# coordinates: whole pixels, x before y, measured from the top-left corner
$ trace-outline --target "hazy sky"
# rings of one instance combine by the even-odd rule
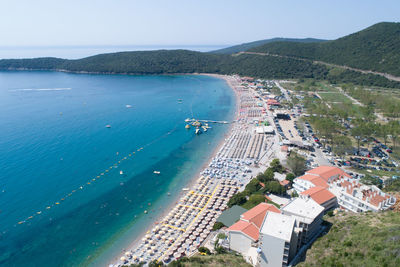
[[[381,21],[400,21],[400,0],[313,0],[253,0],[145,0],[141,1],[135,0],[0,0],[0,46],[113,45],[170,45],[181,44],[188,45],[233,44],[274,37],[310,37],[332,39],[354,32]]]

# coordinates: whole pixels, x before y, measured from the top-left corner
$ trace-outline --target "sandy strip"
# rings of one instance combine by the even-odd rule
[[[174,197],[172,195],[173,200],[172,204],[167,207],[163,213],[159,216],[145,229],[143,231],[128,247],[129,248],[124,250],[116,257],[114,257],[107,262],[106,266],[117,263],[119,261],[120,257],[124,256],[125,252],[133,250],[139,245],[142,239],[146,234],[147,232],[152,230],[156,226],[155,222],[159,222],[168,215],[169,212],[176,207],[181,197],[187,193],[183,191]],[[235,113],[234,120],[236,121],[238,117],[239,113],[240,105],[239,101],[240,101],[239,95],[237,89],[234,84],[235,78],[231,76],[214,74],[205,74],[201,73],[200,75],[205,75],[214,77],[222,79],[226,81],[226,82],[233,91],[235,95]],[[225,143],[225,139],[231,134],[233,129],[234,123],[231,123],[229,129],[219,144],[215,148],[212,154],[209,159],[200,169],[200,171],[204,170],[211,162],[216,156],[218,152],[222,147]],[[194,177],[185,185],[183,187],[193,188],[193,186],[197,183],[200,176],[196,173]]]

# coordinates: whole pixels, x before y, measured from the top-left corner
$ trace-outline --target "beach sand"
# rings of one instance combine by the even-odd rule
[[[119,261],[120,258],[124,256],[126,251],[130,251],[137,247],[140,243],[143,237],[148,233],[158,224],[155,223],[159,222],[168,215],[168,213],[176,207],[178,202],[180,198],[186,194],[186,192],[182,191],[177,195],[171,197],[173,200],[169,206],[146,228],[142,232],[138,237],[133,240],[132,243],[117,256],[109,260],[105,265],[108,266],[114,264]],[[234,121],[236,121],[238,116],[240,107],[239,103],[240,99],[238,93],[235,83],[236,78],[226,75],[211,74],[207,74],[201,73],[200,75],[206,75],[225,80],[225,81],[233,91],[235,96],[235,110]],[[212,153],[207,161],[200,169],[201,170],[205,169],[216,156],[219,150],[224,146],[226,139],[231,133],[235,123],[231,123],[229,128],[220,142],[214,149]],[[201,176],[196,172],[192,179],[185,185],[182,186],[188,188],[193,188],[196,183]]]

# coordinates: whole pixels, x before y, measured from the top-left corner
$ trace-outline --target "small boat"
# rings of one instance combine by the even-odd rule
[[[189,188],[182,188],[182,191],[189,191]]]
[[[197,135],[201,133],[201,130],[198,128],[196,128],[195,133]]]
[[[132,106],[130,105],[126,105],[126,108],[132,108]]]
[[[192,119],[189,118],[185,119],[185,122],[190,122],[191,120]]]
[[[190,125],[188,123],[185,127],[186,129],[190,129]]]
[[[178,103],[182,103],[183,101],[183,99],[178,99]]]
[[[147,214],[149,212],[146,210],[145,209],[144,214]]]
[[[123,175],[123,171],[121,169],[120,174],[121,175]]]
[[[154,174],[160,174],[160,171],[153,171]]]
[[[104,127],[108,128],[111,128],[111,125],[107,125]]]

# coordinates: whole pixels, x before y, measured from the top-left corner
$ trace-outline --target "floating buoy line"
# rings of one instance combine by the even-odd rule
[[[85,183],[79,186],[75,189],[68,193],[63,197],[58,200],[47,206],[42,210],[35,212],[29,216],[22,220],[18,222],[15,226],[19,225],[23,225],[27,223],[36,217],[40,216],[44,216],[48,210],[52,209],[60,205],[70,197],[76,193],[81,191],[90,185],[94,184],[97,181],[108,174],[112,169],[117,168],[120,164],[129,159],[133,158],[137,153],[142,151],[145,148],[168,136],[172,133],[177,129],[177,125],[171,130],[166,133],[150,142],[135,150],[130,152],[104,171],[86,181]],[[116,152],[116,155],[119,155],[119,152]],[[3,234],[6,232],[8,231],[4,231]]]

